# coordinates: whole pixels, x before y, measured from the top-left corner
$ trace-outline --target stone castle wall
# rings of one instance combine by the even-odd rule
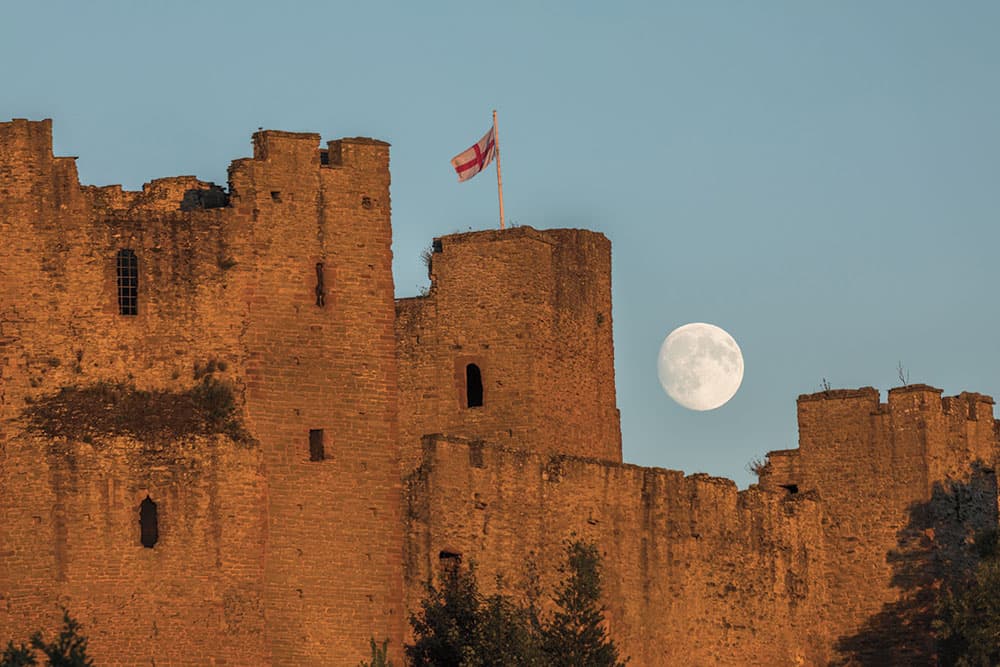
[[[761,487],[772,489],[784,487],[817,494],[831,520],[824,525],[830,593],[826,622],[836,637],[851,636],[871,618],[913,592],[912,573],[900,574],[903,554],[915,555],[914,541],[927,540],[950,559],[969,556],[960,546],[972,541],[976,533],[997,528],[997,489],[994,469],[997,453],[997,427],[990,397],[970,392],[942,399],[940,390],[920,384],[890,390],[887,403],[880,403],[878,391],[870,387],[857,390],[832,390],[798,398],[799,449],[773,453],[761,479]],[[885,642],[885,637],[873,634],[868,643]]]
[[[371,635],[399,637],[403,629],[400,500],[388,159],[388,145],[368,139],[342,139],[320,149],[318,135],[260,131],[254,136],[254,157],[232,163],[228,193],[189,177],[153,181],[140,192],[78,186],[73,159],[52,157],[50,122],[0,123],[0,413],[3,417],[0,483],[12,522],[0,549],[0,591],[12,620],[39,601],[7,596],[24,581],[37,579],[41,565],[23,552],[32,533],[31,516],[46,526],[88,514],[97,522],[104,513],[90,501],[55,489],[55,473],[39,475],[50,487],[31,494],[16,492],[22,472],[37,464],[22,422],[26,406],[53,398],[64,387],[133,387],[139,391],[186,392],[207,378],[231,388],[241,420],[259,447],[254,467],[256,491],[228,521],[267,525],[218,549],[228,549],[203,576],[223,577],[226,562],[253,554],[253,599],[244,603],[261,614],[255,651],[262,662],[304,663],[323,655],[360,655]],[[106,559],[94,559],[94,569],[67,569],[42,610],[51,615],[58,600],[83,613],[88,586],[96,599],[133,574],[110,564],[142,557],[165,573],[189,553],[216,548],[213,533],[171,501],[190,490],[180,471],[156,487],[153,498],[173,526],[183,525],[189,541],[167,540],[146,551],[131,535],[137,519],[129,489],[147,485],[131,467],[113,474],[123,491],[110,499],[115,518],[127,522],[103,543]],[[85,490],[104,482],[90,477],[142,445],[128,436],[97,439],[94,465],[47,465],[73,478],[58,483]],[[208,664],[209,658],[243,664],[253,642],[232,642],[236,653],[222,654],[195,632],[172,635],[174,655],[185,655],[189,664]],[[138,265],[138,313],[124,316],[118,310],[116,255],[122,248],[134,251]],[[150,643],[166,622],[143,625],[124,643],[94,635],[93,649],[100,664]],[[161,594],[157,611],[177,625],[202,623],[183,587]],[[64,553],[67,562],[80,562],[89,546],[60,532],[34,530],[37,551]],[[129,627],[130,610],[109,604],[79,618],[90,627]],[[189,456],[235,485],[249,472],[216,470],[214,446],[191,446]],[[322,431],[324,460],[310,461],[310,431]],[[62,442],[55,457],[68,457],[80,443]],[[318,290],[318,263],[323,265],[323,287]],[[225,628],[215,621],[206,627],[218,633]],[[15,627],[0,624],[3,636]],[[224,438],[220,448],[237,446]]]
[[[530,442],[537,452],[566,453],[621,462],[620,426],[615,397],[611,311],[610,243],[603,235],[583,230],[544,230],[517,228],[505,231],[485,231],[435,238],[430,257],[431,286],[427,296],[397,300],[396,330],[400,378],[401,453],[407,470],[420,461],[420,439],[424,434],[441,432],[504,445]],[[466,367],[473,363],[481,372],[484,388],[482,406],[468,407]]]
[[[823,664],[830,638],[815,622],[827,598],[822,507],[813,497],[751,490],[739,492],[730,480],[565,455],[548,456],[522,450],[483,446],[452,438],[430,436],[425,439],[423,464],[408,479],[407,583],[410,599],[420,599],[423,582],[440,570],[441,555],[460,554],[464,562],[474,562],[482,587],[492,590],[496,575],[503,575],[512,590],[523,590],[533,568],[542,576],[542,589],[552,591],[560,576],[555,566],[565,560],[565,543],[573,538],[595,543],[602,554],[608,627],[625,655],[638,665],[730,665]]]
[[[501,573],[514,591],[532,570],[551,586],[571,535],[596,542],[604,558],[609,630],[635,664],[821,664],[849,658],[879,664],[920,662],[930,649],[919,600],[945,576],[944,565],[968,560],[974,534],[997,526],[996,427],[990,397],[965,393],[953,398],[921,385],[891,390],[885,404],[874,389],[828,391],[798,399],[800,448],[772,452],[756,486],[739,493],[731,481],[623,464],[614,381],[609,241],[594,231],[520,228],[443,236],[432,243],[429,293],[393,301],[388,145],[369,139],[343,139],[321,146],[319,135],[266,131],[253,135],[253,157],[233,161],[226,190],[189,176],[155,180],[136,192],[78,184],[74,159],[52,156],[51,122],[0,122],[0,642],[56,625],[62,603],[85,625],[97,663],[353,665],[368,655],[368,637],[389,638],[391,658],[401,663],[407,618],[445,554],[476,563],[486,584]],[[132,249],[138,261],[138,313],[119,313],[116,255]],[[161,539],[151,549],[140,544],[139,506],[147,496],[157,503]],[[234,404],[230,421],[209,424],[188,405],[194,395]]]
[[[140,441],[122,437],[88,443],[60,441],[39,437],[20,437],[6,440],[0,470],[0,596],[0,631],[5,639],[25,639],[41,627],[51,632],[61,621],[60,604],[85,625],[92,656],[98,665],[175,664],[259,664],[268,653],[264,630],[264,504],[266,488],[258,447],[242,447],[223,437],[199,437],[168,441]],[[139,508],[146,496],[157,502],[158,540],[153,549],[140,546]]]

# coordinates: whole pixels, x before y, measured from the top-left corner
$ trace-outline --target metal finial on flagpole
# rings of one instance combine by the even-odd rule
[[[494,148],[496,159],[496,165],[498,188],[499,209],[500,219],[500,228],[502,231],[505,227],[504,222],[504,212],[503,199],[502,182],[500,162],[500,156],[498,134],[497,112],[493,109]]]

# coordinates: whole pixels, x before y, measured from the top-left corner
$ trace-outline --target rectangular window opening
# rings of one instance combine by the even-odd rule
[[[324,429],[311,429],[309,432],[309,445],[310,461],[321,461],[325,459]]]
[[[469,461],[471,466],[477,468],[484,468],[485,466],[483,451],[484,445],[483,441],[471,442],[469,448]]]
[[[117,290],[119,314],[129,316],[134,316],[138,314],[138,268],[137,257],[134,251],[130,249],[122,249],[117,253],[116,260]]]

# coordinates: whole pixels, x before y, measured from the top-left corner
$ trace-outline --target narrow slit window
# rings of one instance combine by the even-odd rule
[[[310,461],[321,461],[325,459],[324,429],[313,429],[309,431],[309,447]]]
[[[326,295],[324,276],[324,265],[321,261],[315,264],[316,278],[316,286],[315,288],[316,304],[319,308],[325,306],[325,293]]]
[[[156,503],[147,495],[145,499],[141,502],[139,510],[139,518],[141,534],[140,537],[142,546],[146,548],[153,548],[158,540],[158,519]]]
[[[138,264],[135,252],[130,249],[122,249],[117,254],[116,266],[117,278],[117,290],[119,310],[121,315],[134,316],[138,314]]]
[[[483,388],[482,377],[480,369],[476,364],[468,364],[466,367],[466,391],[467,407],[481,407],[483,404]]]

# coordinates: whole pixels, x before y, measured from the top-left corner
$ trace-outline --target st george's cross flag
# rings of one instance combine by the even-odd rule
[[[495,154],[495,124],[477,143],[452,159],[451,163],[458,175],[459,183],[470,179],[483,170],[492,162]]]

